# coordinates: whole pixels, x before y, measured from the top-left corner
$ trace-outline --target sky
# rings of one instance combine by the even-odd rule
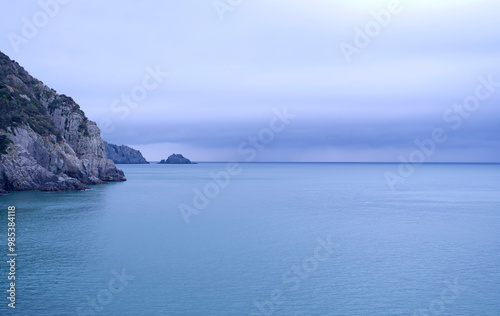
[[[407,160],[418,162],[500,162],[500,14],[500,2],[475,0],[369,0],[220,0],[158,1],[116,0],[98,1],[64,0],[14,1],[0,0],[0,50],[19,63],[32,75],[60,93],[71,96],[101,129],[103,139],[119,145],[124,144],[140,150],[149,161],[158,161],[173,153],[181,153],[195,161],[230,161],[397,162]]]

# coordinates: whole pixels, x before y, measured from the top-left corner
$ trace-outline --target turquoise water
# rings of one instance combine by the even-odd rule
[[[2,259],[0,267],[0,284],[5,298],[0,300],[0,315],[374,315],[500,315],[500,165],[423,165],[393,192],[384,179],[384,172],[397,170],[395,165],[381,164],[240,164],[239,174],[219,181],[225,188],[218,187],[209,174],[226,170],[225,163],[202,163],[197,165],[120,165],[130,181],[94,187],[86,192],[16,192],[0,198],[1,216],[0,220]],[[16,311],[7,307],[7,205],[17,206]],[[190,216],[188,225],[178,208],[182,204],[199,213]],[[207,188],[209,197],[198,198],[198,209],[193,205],[194,189],[202,191]]]

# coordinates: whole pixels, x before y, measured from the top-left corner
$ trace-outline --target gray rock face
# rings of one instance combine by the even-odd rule
[[[104,142],[108,159],[110,159],[116,164],[149,164],[143,156],[140,151],[134,149],[124,145],[119,146],[105,142]]]
[[[159,164],[195,164],[188,159],[184,157],[180,154],[173,154],[166,159],[166,160],[164,159],[159,162]]]
[[[105,145],[100,136],[100,131],[96,124],[88,119],[78,105],[69,97],[57,93],[29,75],[23,68],[0,52],[0,137],[3,141],[3,151],[0,151],[0,191],[35,190],[77,190],[88,189],[87,184],[103,184],[107,181],[126,181],[124,173],[116,167],[112,161],[107,159]]]

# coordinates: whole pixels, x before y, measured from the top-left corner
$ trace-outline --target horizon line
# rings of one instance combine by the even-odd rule
[[[241,161],[194,161],[192,162],[199,163],[244,163],[248,164],[253,163],[281,163],[302,164],[300,163],[307,164],[400,164],[404,162],[372,162],[368,161],[364,162],[351,162],[347,161],[339,162],[323,161],[325,162],[303,161],[257,161],[253,162]],[[500,162],[425,162],[421,163],[409,163],[413,165],[434,164],[500,164]],[[150,163],[160,162],[161,161],[151,160]]]

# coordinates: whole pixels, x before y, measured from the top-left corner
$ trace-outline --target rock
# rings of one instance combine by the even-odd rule
[[[104,184],[108,181],[126,181],[124,174],[107,157],[104,143],[100,135],[100,131],[96,124],[88,119],[72,98],[59,94],[28,74],[23,68],[0,52],[0,191],[39,190],[47,191],[70,190],[86,190],[89,184]]]
[[[159,162],[159,164],[196,164],[194,163],[193,163],[188,159],[184,157],[180,154],[171,154],[173,155],[169,156],[166,160],[164,159]]]
[[[110,159],[116,164],[149,164],[143,156],[141,152],[139,151],[124,145],[119,146],[105,142],[104,142],[108,159]]]

